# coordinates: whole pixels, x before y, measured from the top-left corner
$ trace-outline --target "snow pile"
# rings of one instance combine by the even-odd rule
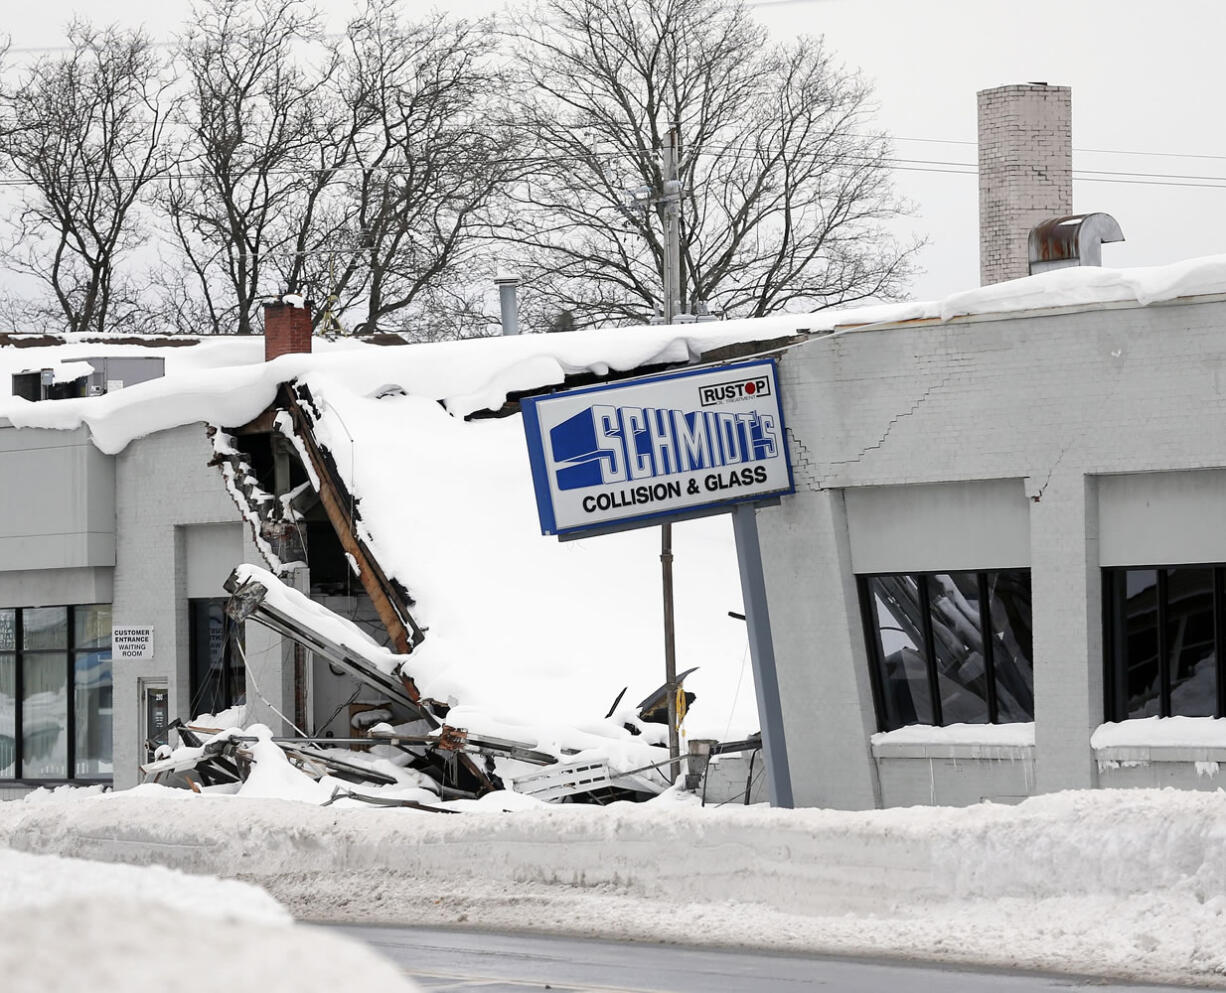
[[[1067,307],[1086,307],[1100,304],[1135,303],[1145,306],[1190,297],[1226,293],[1226,255],[1215,255],[1162,266],[1115,269],[1090,266],[1065,268],[951,295],[940,302],[939,313],[942,320],[949,320],[957,316],[996,313],[1014,313],[1028,310]]]
[[[415,599],[414,617],[430,631],[406,667],[425,696],[459,704],[447,722],[469,730],[535,743],[544,750],[589,748],[585,733],[621,742],[633,753],[611,758],[623,770],[651,762],[622,726],[636,714],[636,705],[664,682],[659,529],[651,528],[566,543],[541,536],[521,417],[459,421],[427,397],[396,395],[376,399],[352,393],[321,371],[305,378],[324,411],[315,435],[332,451],[338,470],[359,501],[361,534],[386,572],[405,586]],[[674,526],[674,591],[678,671],[698,666],[685,685],[698,696],[686,724],[691,737],[744,737],[758,729],[744,622],[728,615],[743,610],[730,518],[719,516]],[[604,719],[618,692],[629,687],[618,712]]]
[[[78,379],[92,375],[95,371],[92,365],[84,361],[56,363],[49,368],[52,383],[59,385],[73,382]],[[42,370],[29,370],[33,372]]]
[[[404,810],[322,808],[284,801],[195,796],[147,786],[126,793],[54,804],[0,804],[0,842],[30,852],[74,852],[114,861],[160,860],[183,870],[236,876],[260,882],[300,916],[317,919],[487,926],[853,954],[896,955],[1162,980],[1223,984],[1226,973],[1226,795],[1188,791],[1103,791],[1042,796],[1013,807],[987,804],[965,809],[919,808],[863,812],[700,807],[676,792],[644,805],[548,806],[502,814],[497,793],[471,804],[472,816],[447,816]]]
[[[159,866],[127,866],[0,849],[0,973],[6,993],[81,992],[161,993],[191,980],[191,963],[201,949],[207,950],[210,981],[228,990],[256,993],[321,993],[353,984],[407,993],[417,988],[363,945],[293,924],[284,908],[260,888],[246,883],[192,875]],[[56,802],[21,806],[69,815],[90,799]],[[142,839],[131,839],[132,852],[144,851]],[[182,817],[187,807],[170,801],[173,812]],[[133,861],[149,859],[146,851]]]
[[[153,432],[196,422],[236,426],[251,420],[271,403],[279,383],[325,370],[334,383],[357,396],[370,396],[393,384],[410,395],[443,402],[454,417],[503,406],[508,392],[562,384],[567,375],[632,371],[641,367],[695,361],[704,353],[726,345],[790,337],[813,322],[787,314],[781,317],[698,325],[687,328],[646,327],[487,338],[396,347],[373,346],[356,339],[314,339],[312,354],[288,354],[264,363],[262,338],[212,338],[192,347],[101,346],[71,335],[63,345],[0,349],[0,387],[7,390],[12,372],[51,366],[90,356],[156,355],[166,358],[166,376],[99,397],[34,403],[18,397],[0,397],[0,416],[18,427],[69,429],[87,425],[97,448],[111,455],[120,452],[133,440]]]
[[[873,746],[892,745],[949,745],[994,746],[1017,748],[1034,747],[1035,739],[1033,721],[997,724],[953,724],[940,727],[921,724],[908,725],[893,731],[873,733],[870,740]]]

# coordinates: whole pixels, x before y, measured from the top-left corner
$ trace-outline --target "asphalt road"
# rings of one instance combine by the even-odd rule
[[[550,990],[554,993],[806,993],[927,993],[1034,993],[1086,989],[1098,993],[1143,993],[1176,988],[1105,983],[1101,980],[1024,973],[992,972],[873,960],[860,960],[534,935],[411,927],[328,925],[333,930],[366,942],[396,963],[429,993],[524,993],[531,990]]]

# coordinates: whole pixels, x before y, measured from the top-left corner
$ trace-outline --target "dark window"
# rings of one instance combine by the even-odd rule
[[[1222,681],[1218,666],[1218,642],[1223,636],[1223,605],[1226,594],[1226,567],[1214,564],[1171,567],[1115,568],[1103,570],[1106,717],[1112,721],[1153,716],[1223,716]]]
[[[860,588],[880,730],[893,730],[909,724],[1001,723],[1033,720],[1033,673],[1031,647],[1030,571],[1009,571],[896,574],[859,577]]]
[[[112,772],[112,698],[110,605],[0,608],[0,779],[57,780],[108,778]]]
[[[225,612],[226,598],[209,598],[189,600],[191,635],[191,713],[193,717],[205,714],[214,715],[245,702],[245,670],[240,650],[243,644],[242,625],[231,620]]]

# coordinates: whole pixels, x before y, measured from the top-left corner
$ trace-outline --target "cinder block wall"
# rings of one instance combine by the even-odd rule
[[[247,562],[264,565],[247,525],[226,489],[221,472],[208,464],[214,455],[202,423],[155,433],[132,443],[117,458],[116,518],[117,559],[114,577],[113,618],[116,625],[153,625],[153,655],[151,661],[114,661],[114,781],[117,789],[136,785],[142,760],[138,683],[143,677],[167,679],[171,716],[190,720],[189,678],[188,551],[185,529],[191,526],[225,524],[242,530],[241,554]],[[279,637],[251,623],[247,627],[247,653],[253,664],[262,664],[261,689],[283,713],[290,704],[285,699]],[[279,732],[281,726],[256,706],[251,718],[268,722]],[[249,682],[248,699],[256,704]]]
[[[1037,83],[996,87],[978,92],[978,122],[981,286],[1029,275],[1027,242],[1029,230],[1043,220],[1072,213],[1072,151],[1071,88]]]
[[[793,784],[798,804],[861,808],[898,801],[899,790],[883,798],[869,744],[875,721],[844,503],[858,487],[899,487],[903,495],[916,484],[1017,480],[1029,510],[1029,566],[1032,572],[1036,741],[1034,788],[1039,792],[1095,786],[1099,780],[1089,734],[1103,720],[1101,566],[1226,561],[1226,496],[1213,470],[1226,466],[1226,303],[1211,301],[1148,306],[1104,307],[1077,313],[960,320],[943,325],[884,328],[817,339],[787,352],[779,369],[798,493],[758,514]],[[1158,506],[1117,491],[1141,475],[1183,496]],[[983,794],[1013,792],[1007,763],[998,765],[998,785],[980,783]],[[1146,536],[1146,548],[1115,551],[1134,531]],[[999,568],[987,553],[984,561],[932,568]],[[927,792],[931,777],[925,762],[918,789]],[[1099,480],[1118,476],[1125,482],[1100,489]],[[915,566],[900,551],[898,572]],[[1100,506],[1111,529],[1100,535]],[[1134,504],[1150,515],[1137,520]]]

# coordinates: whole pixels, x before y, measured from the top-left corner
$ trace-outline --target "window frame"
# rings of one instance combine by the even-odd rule
[[[78,608],[113,607],[113,603],[98,602],[85,604],[47,604],[0,607],[0,611],[14,611],[14,646],[11,652],[14,662],[14,777],[0,777],[0,787],[59,785],[70,783],[109,784],[113,782],[113,773],[77,776],[76,660],[81,650],[76,643],[75,613]],[[64,777],[32,777],[23,775],[25,762],[24,749],[25,657],[62,653],[65,657],[65,676],[66,713],[65,718],[66,756]],[[66,610],[66,625],[65,646],[60,649],[26,649],[24,645],[25,611],[61,607]],[[113,700],[114,673],[112,668],[112,708]],[[113,762],[113,741],[112,737],[112,766]],[[113,651],[108,644],[107,652]]]
[[[1103,720],[1114,723],[1148,718],[1129,717],[1126,700],[1119,697],[1120,690],[1127,685],[1127,674],[1121,667],[1125,657],[1117,653],[1116,623],[1120,618],[1116,594],[1119,589],[1126,601],[1126,574],[1130,572],[1153,571],[1156,576],[1156,627],[1159,692],[1159,718],[1172,717],[1172,696],[1171,663],[1168,647],[1169,623],[1169,569],[1212,569],[1212,612],[1214,627],[1215,720],[1226,717],[1226,664],[1222,649],[1226,647],[1226,562],[1198,562],[1193,563],[1141,564],[1122,566],[1102,566],[1100,573],[1102,594],[1103,684]]]
[[[189,688],[190,702],[189,708],[195,716],[206,711],[197,709],[204,703],[199,698],[205,683],[204,673],[207,660],[201,657],[198,650],[202,640],[202,615],[215,606],[221,606],[223,627],[223,654],[220,672],[220,686],[223,705],[217,713],[246,703],[246,665],[242,655],[245,650],[245,624],[232,618],[225,611],[226,597],[194,597],[188,599]],[[241,664],[233,665],[236,656]],[[242,650],[235,648],[235,640]]]
[[[884,663],[871,584],[871,580],[889,577],[904,577],[917,580],[923,640],[922,648],[931,704],[933,723],[922,726],[946,727],[941,699],[932,616],[932,577],[959,573],[975,575],[978,600],[979,627],[983,635],[983,648],[985,695],[989,725],[1001,724],[991,612],[992,600],[988,577],[995,573],[1025,572],[1029,578],[1031,571],[1029,567],[981,569],[941,569],[867,573],[855,575],[870,673],[870,681],[878,733],[889,732],[884,679]],[[1033,632],[1033,588],[1031,588],[1031,628]],[[1030,660],[1033,674],[1033,643]]]

